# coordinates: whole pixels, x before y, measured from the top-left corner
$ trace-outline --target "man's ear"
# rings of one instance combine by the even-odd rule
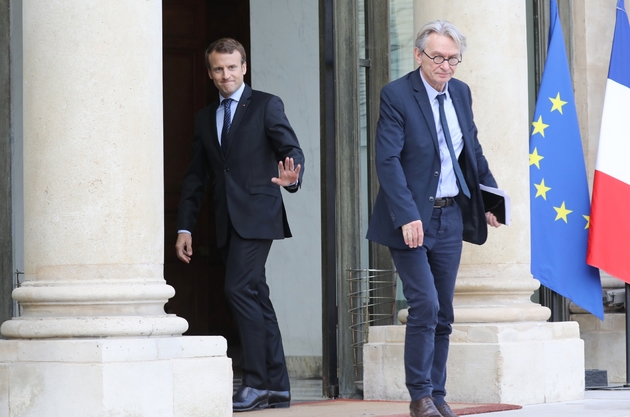
[[[244,76],[247,72],[247,64],[245,61],[242,65],[243,73]]]
[[[420,65],[421,67],[422,57],[422,51],[420,50],[416,47],[414,47],[414,54],[415,60],[419,67]]]

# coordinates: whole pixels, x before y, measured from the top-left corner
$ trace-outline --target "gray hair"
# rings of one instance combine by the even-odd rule
[[[466,38],[451,22],[440,20],[435,20],[424,25],[420,30],[416,38],[415,47],[422,51],[424,51],[428,41],[428,37],[433,33],[443,36],[449,36],[456,44],[460,50],[460,54],[463,54],[466,48]]]

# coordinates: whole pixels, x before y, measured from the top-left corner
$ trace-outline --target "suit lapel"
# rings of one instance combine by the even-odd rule
[[[419,106],[433,140],[436,151],[439,153],[439,146],[433,111],[424,85],[420,76],[420,68],[411,73],[411,82],[414,93],[413,94]]]
[[[246,84],[243,92],[239,101],[237,105],[236,111],[234,116],[232,122],[228,136],[229,141],[228,144],[228,148],[225,156],[226,158],[234,144],[235,132],[237,131],[250,103],[252,92],[251,88]]]
[[[470,101],[462,95],[463,88],[457,88],[452,81],[449,85],[449,91],[461,130],[463,143],[463,149],[459,157],[460,166],[468,185],[472,192],[471,184],[478,182],[476,175],[471,170],[476,168],[475,145],[474,147],[475,138],[470,133],[469,127],[473,121],[469,118],[470,111],[466,107]]]
[[[468,137],[468,131],[467,127],[470,125],[470,121],[466,120],[466,112],[464,111],[462,99],[459,93],[458,89],[452,87],[453,83],[449,83],[449,92],[458,120],[462,134],[464,142],[464,147],[471,149],[470,145],[472,138]]]
[[[207,114],[206,115],[207,119],[205,124],[209,130],[209,146],[220,155],[222,154],[217,131],[216,117],[216,113],[220,102],[216,101],[209,105]]]

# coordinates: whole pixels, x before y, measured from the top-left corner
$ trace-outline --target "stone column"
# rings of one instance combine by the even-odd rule
[[[12,294],[22,307],[22,315],[2,324],[1,331],[10,340],[0,343],[0,415],[55,416],[139,415],[190,416],[201,408],[214,417],[231,413],[231,369],[223,337],[180,337],[187,328],[186,320],[164,312],[163,305],[175,292],[163,279],[162,49],[161,2],[157,0],[138,2],[114,2],[107,0],[26,1],[23,4],[24,88],[24,163],[25,283]]]
[[[512,225],[490,230],[487,243],[482,246],[465,245],[455,292],[455,317],[449,357],[447,388],[449,401],[531,404],[582,398],[584,386],[584,353],[577,323],[547,323],[550,313],[549,309],[529,300],[539,284],[530,274],[528,149],[529,133],[526,4],[522,2],[432,0],[415,3],[416,33],[428,21],[439,19],[451,21],[467,38],[468,48],[455,76],[470,85],[473,96],[473,108],[481,144],[497,182],[512,198]],[[387,397],[403,392],[402,398],[407,398],[402,367],[402,343],[405,329],[383,329],[374,327],[370,331],[370,343],[364,356],[378,363],[372,370],[379,376],[372,379],[376,388],[373,395],[379,395],[379,389],[388,390]],[[400,349],[401,355],[393,366],[381,366],[380,355],[384,348],[390,350],[385,356],[392,356],[392,349]],[[380,385],[379,380],[395,379],[394,383]],[[383,376],[396,371],[396,376]]]
[[[89,336],[181,335],[187,328],[186,320],[164,313],[163,305],[175,292],[162,278],[163,250],[162,112],[161,99],[161,22],[159,1],[135,6],[119,6],[105,2],[71,2],[24,2],[24,159],[25,283],[12,294],[23,308],[22,317],[3,323],[2,332],[6,337],[35,338]]]
[[[451,0],[420,2],[415,7],[416,34],[424,23],[436,19],[450,20],[467,38],[468,47],[455,76],[468,84],[472,90],[475,119],[479,132],[479,139],[499,187],[507,191],[511,198],[512,208],[512,224],[498,229],[490,228],[487,242],[481,246],[465,244],[456,286],[456,322],[489,322],[544,321],[549,317],[549,309],[530,302],[530,297],[540,284],[532,278],[530,271],[529,224],[529,132],[526,4],[512,1],[502,6],[493,1],[478,1],[471,3]]]

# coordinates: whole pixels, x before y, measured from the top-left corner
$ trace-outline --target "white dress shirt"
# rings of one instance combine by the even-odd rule
[[[440,120],[439,109],[438,94],[445,94],[444,109],[449,130],[455,153],[458,158],[464,146],[462,133],[454,107],[453,102],[448,91],[448,82],[446,85],[443,92],[439,92],[432,87],[424,78],[421,70],[419,70],[421,78],[425,86],[432,109],[437,132],[441,164],[441,174],[439,178],[436,198],[449,197],[455,197],[459,192],[459,188],[448,148]]]
[[[228,98],[225,98],[219,94],[219,105],[216,112],[216,117],[217,135],[219,143],[221,144],[221,135],[223,127],[224,117],[224,112],[223,101]],[[238,104],[243,92],[245,87],[245,83],[242,83],[241,87],[230,96],[229,98],[233,100],[230,104],[231,114],[231,121],[233,120]]]

